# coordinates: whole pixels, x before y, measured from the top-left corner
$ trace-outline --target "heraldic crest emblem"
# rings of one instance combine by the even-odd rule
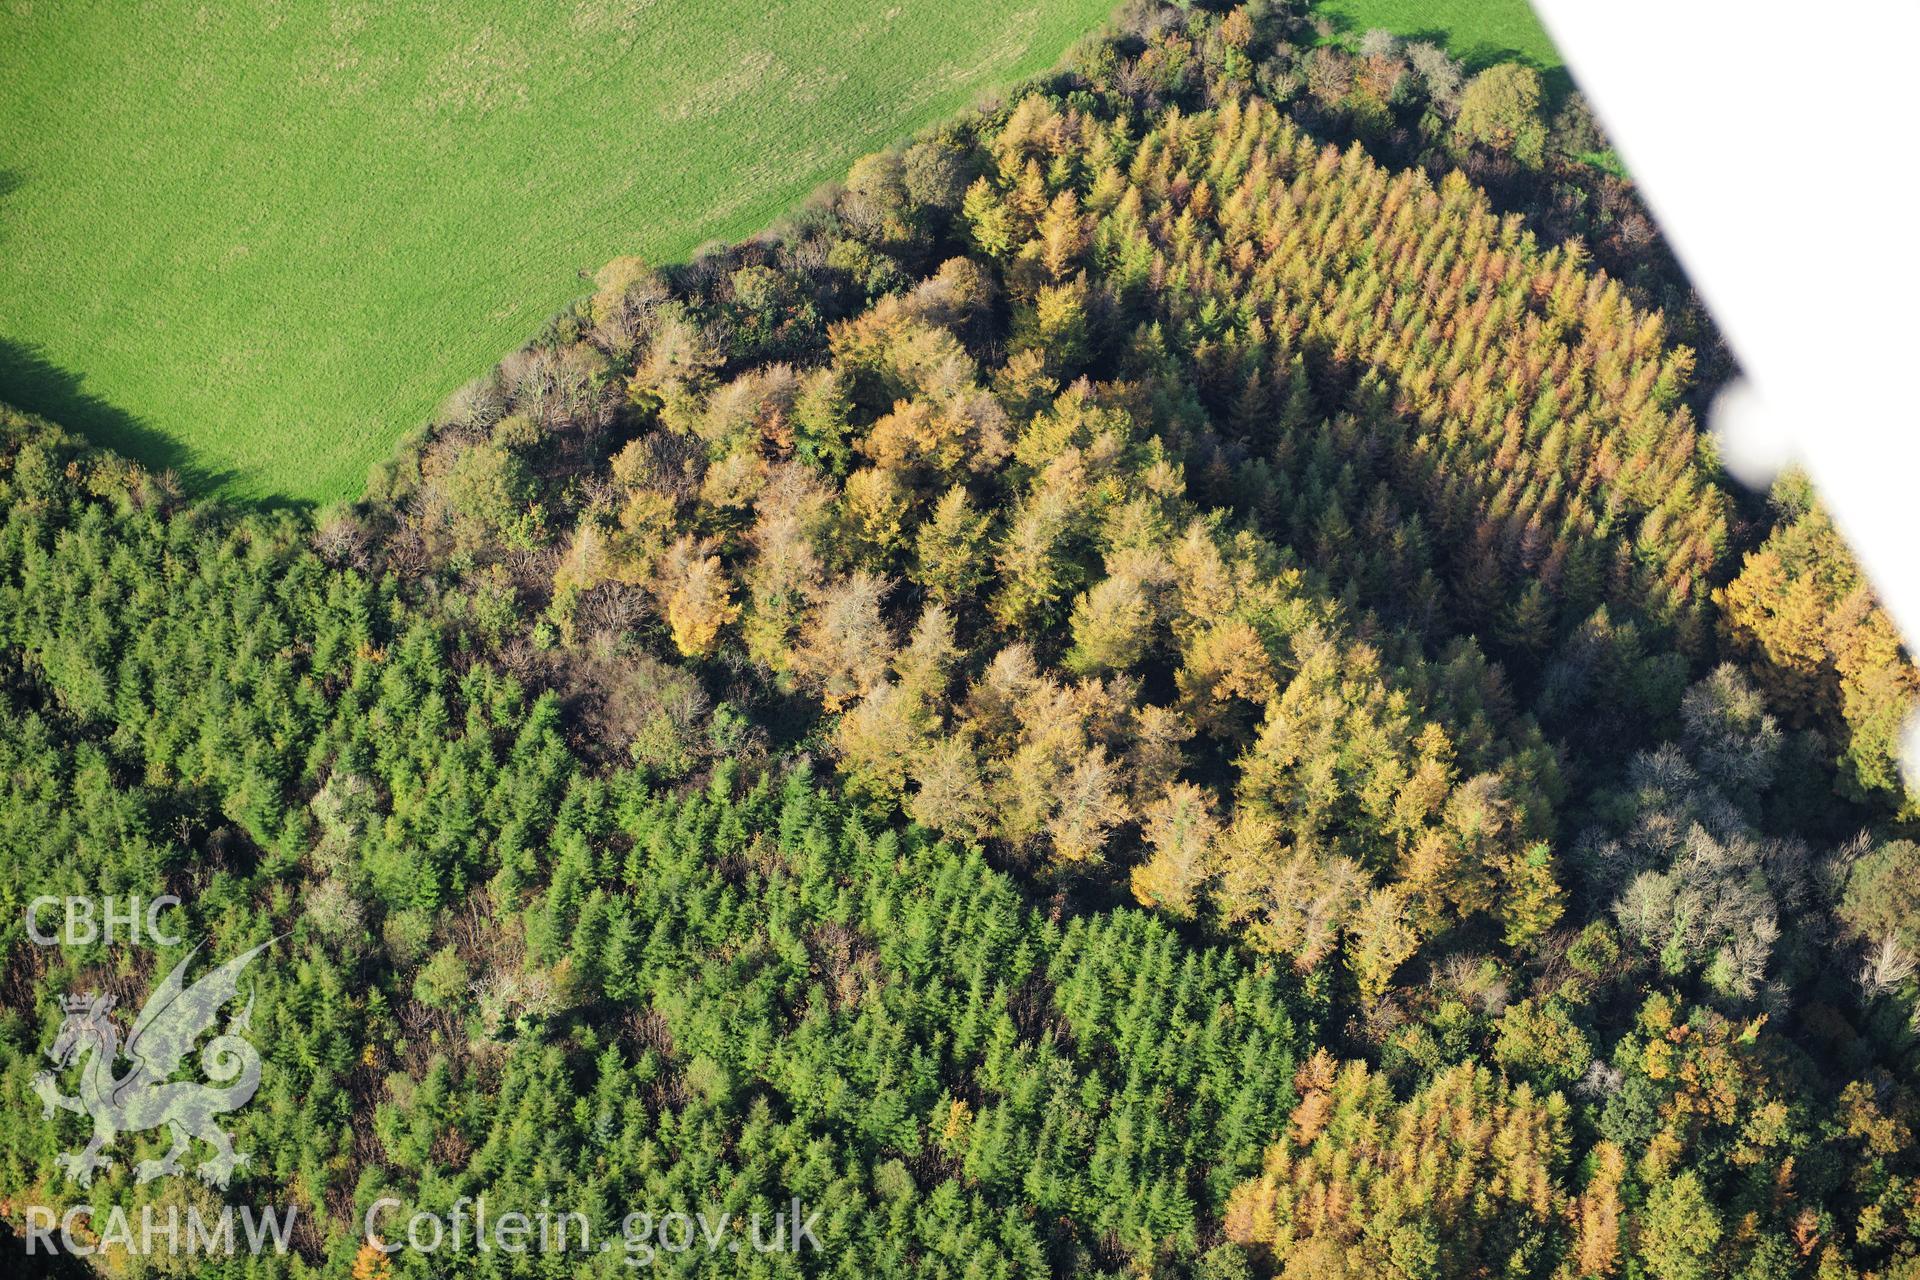
[[[181,1172],[180,1160],[196,1137],[215,1153],[194,1170],[209,1184],[223,1189],[250,1155],[235,1152],[228,1134],[214,1120],[246,1104],[260,1085],[261,1059],[247,1038],[253,998],[201,1050],[198,1064],[210,1083],[172,1078],[202,1035],[212,1028],[222,1008],[238,996],[240,974],[271,941],[227,961],[188,987],[184,977],[200,947],[194,947],[148,998],[124,1043],[111,1016],[112,996],[68,997],[62,1027],[47,1054],[57,1070],[39,1073],[33,1082],[47,1119],[59,1108],[88,1116],[95,1126],[91,1139],[81,1151],[63,1153],[56,1159],[70,1180],[88,1187],[95,1172],[113,1163],[101,1154],[119,1135],[169,1126],[172,1145],[161,1159],[139,1161],[135,1176],[140,1183]],[[62,1095],[56,1083],[56,1071],[83,1059],[78,1096]],[[129,1064],[123,1075],[117,1072],[122,1058]]]

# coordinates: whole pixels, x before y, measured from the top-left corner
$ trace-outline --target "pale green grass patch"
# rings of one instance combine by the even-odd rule
[[[608,257],[633,252],[668,261],[708,239],[751,234],[864,153],[903,137],[991,88],[1044,70],[1107,16],[1112,0],[563,0],[501,7],[468,0],[374,3],[363,0],[59,0],[0,0],[0,397],[42,411],[154,463],[180,466],[234,496],[319,501],[357,494],[368,468],[448,392],[528,337]]]

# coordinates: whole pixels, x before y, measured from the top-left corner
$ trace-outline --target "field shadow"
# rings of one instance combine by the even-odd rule
[[[52,363],[35,343],[0,335],[0,403],[36,415],[87,438],[89,442],[132,459],[153,472],[173,471],[188,494],[207,498],[242,474],[236,471],[209,468],[176,439],[85,388],[82,375]],[[259,509],[309,511],[316,505],[310,500],[277,493],[247,497],[245,504]],[[6,241],[5,198],[25,183],[20,172],[0,167],[0,245]]]
[[[24,184],[24,178],[17,172],[0,166],[0,202]],[[4,213],[4,206],[0,203],[0,243],[4,243],[8,235],[8,228]]]
[[[0,401],[86,436],[94,444],[119,452],[154,471],[173,470],[190,492],[206,493],[235,477],[234,473],[210,470],[199,464],[180,443],[117,406],[87,391],[80,376],[52,363],[34,345],[0,336]]]
[[[71,431],[87,436],[92,443],[114,450],[156,471],[172,469],[191,487],[219,483],[226,477],[201,469],[177,442],[158,432],[133,415],[86,391],[80,376],[50,362],[34,344],[0,335],[0,403],[37,415]],[[25,181],[18,171],[0,167],[0,203]],[[6,239],[7,219],[0,215],[0,243]]]
[[[1539,73],[1545,104],[1550,111],[1563,106],[1575,86],[1570,73],[1564,65],[1550,67],[1544,66],[1534,57],[1514,48],[1481,42],[1465,50],[1460,59],[1470,74],[1501,63],[1515,63],[1532,68]]]
[[[36,415],[142,464],[153,472],[172,470],[189,493],[207,494],[233,478],[236,473],[206,468],[179,442],[129,412],[86,390],[82,376],[51,362],[36,344],[0,334],[0,403]],[[0,245],[7,239],[4,199],[23,185],[24,177],[16,170],[0,168]],[[296,506],[291,500],[269,500],[263,506]]]
[[[1509,62],[1531,67],[1540,74],[1545,103],[1550,113],[1562,106],[1576,86],[1565,65],[1544,67],[1536,57],[1514,48],[1484,41],[1456,49],[1452,32],[1443,27],[1428,27],[1416,30],[1395,33],[1405,43],[1431,43],[1454,54],[1470,75],[1497,64]],[[1327,24],[1335,39],[1349,46],[1355,45],[1363,29],[1346,13],[1332,12],[1317,16]]]

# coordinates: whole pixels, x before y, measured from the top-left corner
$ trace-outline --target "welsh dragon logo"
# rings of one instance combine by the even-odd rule
[[[123,1046],[111,1016],[112,996],[68,997],[61,1031],[47,1053],[57,1070],[40,1072],[33,1081],[47,1119],[59,1108],[90,1116],[95,1131],[84,1149],[55,1158],[69,1180],[87,1188],[96,1172],[113,1164],[101,1154],[121,1134],[170,1126],[173,1145],[161,1159],[139,1161],[135,1171],[139,1183],[182,1172],[180,1162],[195,1137],[213,1148],[214,1155],[195,1169],[208,1184],[225,1189],[234,1171],[250,1162],[249,1154],[237,1153],[215,1117],[245,1105],[258,1088],[262,1060],[244,1036],[249,1029],[252,999],[202,1048],[199,1067],[214,1084],[171,1079],[202,1034],[212,1027],[221,1009],[237,996],[240,973],[271,941],[231,959],[187,988],[184,975],[200,947],[195,947],[148,998]],[[84,1058],[78,1097],[59,1094],[55,1072]],[[122,1056],[133,1065],[123,1076],[115,1073]]]

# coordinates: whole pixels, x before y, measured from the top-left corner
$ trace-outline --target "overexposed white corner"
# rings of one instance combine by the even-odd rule
[[[1700,0],[1534,0],[1535,6],[1745,370],[1745,384],[1723,398],[1714,415],[1728,469],[1745,483],[1762,487],[1789,460],[1806,468],[1914,652],[1920,652],[1920,403],[1911,385],[1920,381],[1920,156],[1912,140],[1913,98],[1920,75],[1920,5],[1852,0],[1812,7]],[[1920,789],[1919,719],[1909,737],[1909,779]]]

